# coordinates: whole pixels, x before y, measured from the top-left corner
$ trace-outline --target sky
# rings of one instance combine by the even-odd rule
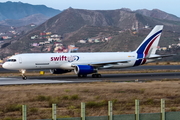
[[[45,5],[52,8],[62,10],[66,9],[70,7],[78,9],[99,10],[112,10],[124,8],[128,8],[132,10],[142,9],[146,9],[150,10],[155,9],[159,9],[166,12],[177,16],[180,17],[180,0],[0,0],[0,2],[6,2],[8,1],[17,2],[21,1],[19,2],[27,3],[35,5]]]

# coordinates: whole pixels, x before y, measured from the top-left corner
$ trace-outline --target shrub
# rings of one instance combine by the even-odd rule
[[[68,98],[71,100],[78,100],[79,98],[79,96],[77,95],[73,95]]]
[[[58,107],[59,100],[60,102],[59,98],[53,98],[55,99],[50,99],[49,102],[49,107],[52,107],[52,104],[56,104]]]
[[[22,118],[15,118],[7,117],[2,120],[22,120]]]
[[[63,97],[62,95],[62,100],[68,100],[69,98],[69,96],[65,95]]]
[[[65,92],[70,92],[72,90],[66,89]]]
[[[177,108],[175,107],[171,107],[170,110],[173,111],[177,111]]]
[[[72,105],[67,108],[69,109],[76,109],[76,107]]]
[[[101,107],[107,105],[109,103],[105,100],[103,100],[99,102],[91,101],[90,101],[86,103],[86,107],[92,108],[95,107]]]
[[[85,92],[86,93],[90,91],[87,89],[85,89],[80,92]]]
[[[29,112],[33,113],[34,114],[38,113],[38,109],[36,108],[30,108]]]
[[[71,118],[71,116],[59,116],[56,118]]]
[[[145,104],[150,105],[151,105],[155,102],[154,101],[151,97],[149,100],[148,98],[145,102]]]
[[[48,101],[52,98],[49,96],[39,95],[38,97],[37,95],[37,100],[40,101]]]
[[[13,105],[9,105],[2,111],[4,112],[8,112],[21,111],[22,109],[22,105],[12,104]]]
[[[96,96],[95,99],[99,99],[100,97],[101,96]]]
[[[99,107],[97,103],[94,101],[90,101],[86,103],[86,107],[89,108],[87,107],[91,108],[95,107]]]

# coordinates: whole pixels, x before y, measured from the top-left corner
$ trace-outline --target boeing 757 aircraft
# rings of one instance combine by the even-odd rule
[[[156,25],[153,29],[140,45],[135,51],[131,52],[106,52],[84,53],[35,53],[19,54],[11,57],[3,64],[3,68],[13,70],[19,70],[22,74],[22,78],[24,79],[28,79],[25,75],[26,70],[33,69],[50,69],[51,74],[60,74],[69,72],[74,71],[78,76],[79,77],[87,77],[87,74],[92,74],[92,77],[101,77],[101,74],[97,74],[99,69],[117,68],[121,68],[138,66],[146,63],[154,61],[161,58],[170,56],[172,55],[159,55],[155,54],[163,28],[163,25]]]

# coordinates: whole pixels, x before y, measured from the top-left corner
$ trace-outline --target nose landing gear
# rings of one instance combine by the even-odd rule
[[[27,79],[27,76],[22,76],[22,79],[25,80]]]
[[[25,76],[25,74],[26,70],[20,70],[23,81],[24,80],[28,79],[27,78],[27,76]]]

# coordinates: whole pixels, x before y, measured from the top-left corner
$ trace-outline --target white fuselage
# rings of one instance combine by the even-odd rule
[[[111,61],[126,60],[130,60],[130,61],[126,63],[108,64],[101,68],[119,68],[130,67],[134,66],[137,57],[137,53],[133,52],[99,52],[97,53],[37,53],[21,54],[13,56],[9,59],[14,59],[17,61],[13,62],[8,62],[8,61],[3,64],[3,67],[7,69],[18,70],[26,69],[24,70],[31,69],[64,69],[69,70],[74,69],[73,66],[74,65],[88,65],[92,63],[104,62]]]

